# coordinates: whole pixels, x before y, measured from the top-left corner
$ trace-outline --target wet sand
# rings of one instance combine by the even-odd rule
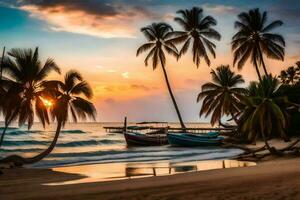
[[[59,172],[48,169],[23,169],[25,168],[3,170],[4,174],[0,176],[0,199],[10,200],[11,199],[57,199],[99,199],[103,200],[108,199],[141,199],[145,200],[150,199],[157,199],[161,200],[166,199],[179,199],[232,200],[285,200],[296,200],[300,199],[300,158],[293,158],[291,159],[282,159],[264,162],[252,167],[221,169],[207,171],[193,172],[186,173],[169,176],[154,177],[114,181],[87,183],[54,186],[42,185],[45,183],[67,181],[78,179],[83,177],[79,175]]]

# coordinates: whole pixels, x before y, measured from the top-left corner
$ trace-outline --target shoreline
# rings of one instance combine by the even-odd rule
[[[262,199],[266,200],[271,199],[286,199],[293,200],[300,199],[300,157],[293,158],[275,159],[268,161],[259,162],[257,166],[237,168],[219,169],[204,171],[182,173],[169,176],[162,176],[111,181],[103,182],[96,182],[67,185],[52,186],[42,185],[48,182],[55,182],[68,181],[85,177],[80,175],[53,171],[52,169],[37,169],[23,168],[7,169],[3,170],[4,174],[0,175],[0,199],[86,199],[186,199],[196,199],[201,197],[201,199],[227,199],[231,200],[244,199]]]

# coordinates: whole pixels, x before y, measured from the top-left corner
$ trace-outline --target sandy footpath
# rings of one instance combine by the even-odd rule
[[[55,186],[50,186],[42,185],[42,183],[57,182],[82,178],[78,175],[55,172],[49,169],[27,169],[21,168],[17,169],[3,170],[4,174],[0,176],[0,199],[6,200],[15,199],[81,199],[127,199],[141,199],[145,200],[150,199],[168,200],[181,199],[226,200],[286,200],[300,200],[300,158],[294,158],[292,159],[278,159],[261,163],[253,167],[235,168],[186,173],[169,176],[155,177],[114,181]]]

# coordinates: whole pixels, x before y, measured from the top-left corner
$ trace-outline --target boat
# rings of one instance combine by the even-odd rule
[[[156,146],[169,144],[167,139],[166,134],[160,134],[160,132],[156,131],[155,130],[155,133],[142,134],[144,133],[126,131],[124,134],[125,139],[128,146]]]
[[[153,131],[146,133],[138,132],[139,128],[129,129],[128,128],[127,123],[127,119],[125,116],[123,132],[126,142],[128,146],[155,146],[164,145],[168,144],[168,142],[166,134],[166,130],[167,129],[163,128]],[[143,130],[145,129],[140,129]]]
[[[168,133],[167,136],[168,142],[173,146],[216,146],[221,145],[223,140],[224,140],[224,137],[219,136],[219,133],[215,132],[210,132],[210,133],[203,135],[199,135],[187,133]]]

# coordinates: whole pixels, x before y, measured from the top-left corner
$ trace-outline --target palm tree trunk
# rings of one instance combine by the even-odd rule
[[[261,50],[259,50],[259,54],[260,58],[264,71],[265,75],[268,76],[268,74],[264,61],[263,56]]]
[[[8,127],[11,123],[12,121],[15,117],[16,114],[17,116],[18,110],[19,109],[15,109],[14,113],[13,114],[8,120],[8,121],[5,122],[5,126],[1,136],[0,143],[0,149],[4,140],[4,137],[6,133],[6,131]]]
[[[180,122],[181,128],[184,130],[186,130],[185,124],[183,122],[180,112],[178,107],[174,96],[169,82],[166,70],[162,62],[161,61],[161,65],[163,70],[164,76],[167,86],[168,90],[172,100],[174,106],[179,120]]]
[[[280,155],[280,152],[276,150],[276,148],[270,146],[268,142],[268,140],[264,133],[265,132],[262,132],[262,136],[266,147],[269,152],[274,155]]]
[[[259,70],[256,59],[254,59],[254,65],[258,76],[260,83],[262,80]]]
[[[5,46],[4,46],[2,54],[1,62],[0,75],[0,80],[2,80],[2,78],[3,66],[5,51]]]
[[[0,147],[1,149],[2,145],[6,131],[9,125],[7,124],[5,124],[5,126],[1,136],[0,143]]]
[[[29,164],[31,164],[37,162],[41,160],[50,154],[55,147],[59,136],[62,125],[62,123],[60,120],[57,125],[56,132],[53,140],[49,147],[44,151],[41,153],[31,158],[24,158],[24,163]]]

